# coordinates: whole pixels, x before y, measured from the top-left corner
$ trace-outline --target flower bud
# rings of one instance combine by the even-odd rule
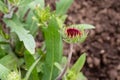
[[[82,34],[83,33],[79,30],[74,28],[67,28],[66,31],[67,36],[71,38],[73,38],[77,36],[81,36]]]
[[[34,17],[36,21],[36,18],[39,24],[47,22],[50,18],[51,15],[50,8],[48,5],[46,8],[42,8],[38,6],[37,5],[34,12],[35,16]]]
[[[82,42],[86,39],[87,35],[87,33],[84,33],[86,32],[82,29],[77,28],[79,27],[75,27],[71,26],[73,27],[63,27],[65,28],[61,29],[60,33],[62,34],[64,40],[69,43],[73,43]]]

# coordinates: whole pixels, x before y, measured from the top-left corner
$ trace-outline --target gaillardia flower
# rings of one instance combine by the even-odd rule
[[[76,43],[80,42],[80,43],[84,41],[86,39],[87,35],[87,33],[83,30],[85,29],[81,29],[77,27],[72,26],[70,27],[63,27],[65,28],[61,29],[60,33],[62,34],[64,40],[69,43]]]

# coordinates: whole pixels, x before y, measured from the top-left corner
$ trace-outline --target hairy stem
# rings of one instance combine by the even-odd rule
[[[73,44],[70,44],[70,51],[68,56],[68,60],[66,65],[63,70],[57,78],[56,80],[62,80],[62,78],[66,73],[66,72],[70,65],[71,57],[72,59],[73,48]]]

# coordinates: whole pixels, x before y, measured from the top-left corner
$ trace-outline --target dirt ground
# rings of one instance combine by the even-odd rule
[[[84,72],[84,74],[88,79],[89,80],[120,80],[120,0],[75,0],[68,12],[68,17],[66,21],[66,24],[71,24],[88,23],[94,25],[96,28],[94,30],[90,31],[89,35],[86,41],[82,44],[78,44],[74,45],[74,53],[72,59],[72,63],[74,63],[78,58],[81,54],[81,53],[86,52],[87,54],[87,60],[85,65],[82,71]],[[64,50],[65,56],[69,51],[69,47],[66,43],[65,45]],[[54,1],[50,1],[49,3],[53,3],[53,10],[54,8]]]

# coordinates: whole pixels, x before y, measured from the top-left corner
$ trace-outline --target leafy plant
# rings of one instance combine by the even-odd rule
[[[85,53],[83,53],[73,66],[70,68],[69,66],[71,59],[73,51],[73,45],[80,42],[81,44],[85,40],[88,34],[85,29],[91,29],[95,28],[91,25],[87,24],[81,24],[65,25],[64,23],[66,19],[67,18],[66,13],[73,1],[74,0],[61,0],[56,2],[56,10],[52,11],[49,5],[45,6],[45,4],[44,0],[1,0],[0,3],[0,11],[2,12],[3,16],[2,21],[4,22],[6,28],[5,30],[1,22],[0,31],[0,79],[3,80],[86,80],[86,79],[80,71],[85,63],[86,57]],[[38,31],[41,31],[44,39],[43,44],[41,48],[37,47],[36,46],[35,40]],[[63,54],[63,40],[70,44],[70,52],[67,59]],[[65,27],[68,26],[70,27]]]

